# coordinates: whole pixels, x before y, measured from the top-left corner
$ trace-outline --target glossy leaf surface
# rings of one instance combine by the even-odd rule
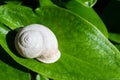
[[[10,37],[12,34],[15,35],[12,31],[8,31],[8,30],[4,28],[4,32],[5,31],[9,33],[4,33],[5,36],[0,35],[1,39],[0,41],[1,45],[5,50],[15,61],[24,66],[44,76],[51,78],[55,80],[116,80],[114,79],[119,80],[120,78],[120,54],[119,52],[106,38],[94,25],[92,25],[86,20],[82,18],[75,15],[69,11],[58,7],[45,6],[37,9],[34,14],[32,11],[28,15],[29,7],[28,10],[25,6],[25,11],[23,6],[20,6],[12,7],[5,5],[7,6],[0,7],[0,12],[3,12],[6,10],[7,13],[8,18],[5,18],[2,16],[6,15],[5,13],[1,13],[0,16],[2,20],[3,17],[5,21],[1,20],[1,21],[10,28],[13,29],[19,28],[19,27],[27,25],[31,23],[37,23],[42,24],[49,27],[55,34],[58,40],[59,44],[59,48],[62,54],[60,60],[55,63],[51,64],[45,64],[38,61],[34,59],[27,59],[19,56],[14,48],[14,41],[14,36]],[[6,24],[7,19],[16,19],[14,20],[10,20]],[[33,20],[31,20],[31,16],[33,18],[36,22],[33,22]],[[32,14],[38,17],[34,17],[30,15]],[[26,23],[22,21],[28,20],[27,23]],[[9,46],[12,45],[13,47]]]
[[[22,5],[19,9],[19,5],[9,4],[6,6],[4,6],[4,5],[0,7],[0,21],[6,25],[6,26],[10,26],[8,27],[13,30],[17,28],[16,26],[23,27],[25,26],[23,25],[32,24],[36,22],[36,16],[33,12],[31,8],[23,7]],[[17,6],[18,9],[16,9]],[[12,10],[9,9],[13,8],[12,9]],[[29,19],[28,16],[27,15],[29,15]],[[21,13],[22,12],[24,13]],[[29,21],[30,20],[32,21]]]
[[[104,24],[100,18],[92,8],[86,7],[80,4],[78,1],[74,0],[69,0],[71,1],[64,2],[63,0],[64,4],[59,5],[62,6],[71,11],[80,17],[84,19],[91,24],[95,26],[107,37],[108,37],[108,33],[106,28]],[[56,4],[58,5],[61,3],[59,2]]]

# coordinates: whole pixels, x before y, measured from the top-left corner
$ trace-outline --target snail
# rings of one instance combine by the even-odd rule
[[[57,39],[53,32],[48,28],[43,25],[37,24],[32,24],[30,25],[29,25],[23,28],[19,31],[18,32],[15,37],[15,47],[19,54],[24,57],[29,58],[34,58],[44,63],[53,63],[55,62],[60,58],[61,54],[58,48],[58,44]]]

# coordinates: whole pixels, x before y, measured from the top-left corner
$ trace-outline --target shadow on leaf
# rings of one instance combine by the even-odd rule
[[[5,53],[7,52],[0,46],[0,60],[2,60],[2,61],[10,66],[14,67],[15,68],[24,72],[30,73],[29,72],[29,70],[16,62],[7,54],[9,53]]]
[[[29,72],[29,70],[16,62],[12,59],[9,55],[2,47],[1,45],[0,48],[0,60],[1,60],[5,63],[17,69],[25,72]],[[12,31],[12,30],[7,34],[6,39],[9,49],[17,56],[19,57],[23,57],[19,55],[16,50],[14,44],[14,38],[16,34],[16,31]]]

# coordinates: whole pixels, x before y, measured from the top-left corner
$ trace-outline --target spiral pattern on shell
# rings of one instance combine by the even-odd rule
[[[42,25],[38,24],[33,24],[29,25],[20,30],[17,34],[15,38],[15,46],[19,54],[23,56],[23,57],[30,58],[35,58],[42,62],[47,63],[52,63],[57,61],[60,57],[60,51],[58,49],[58,43],[56,37],[52,31],[48,28]]]

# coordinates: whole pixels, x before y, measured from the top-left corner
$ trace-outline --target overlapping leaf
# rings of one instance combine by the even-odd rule
[[[36,80],[50,80],[46,77],[38,74],[36,77]]]
[[[5,6],[4,5],[0,7],[0,21],[6,25],[10,27],[8,28],[14,29],[12,30],[16,29],[16,26],[22,27],[26,25],[35,23],[36,21],[36,16],[33,12],[31,8],[23,7],[22,5],[19,9],[19,5],[7,4],[9,5]],[[16,9],[17,6],[18,9]],[[9,9],[13,8],[12,9],[12,10]],[[21,13],[22,12],[24,13]],[[30,16],[27,16],[28,15]]]
[[[120,34],[116,33],[109,33],[109,39],[114,42],[120,44]]]

